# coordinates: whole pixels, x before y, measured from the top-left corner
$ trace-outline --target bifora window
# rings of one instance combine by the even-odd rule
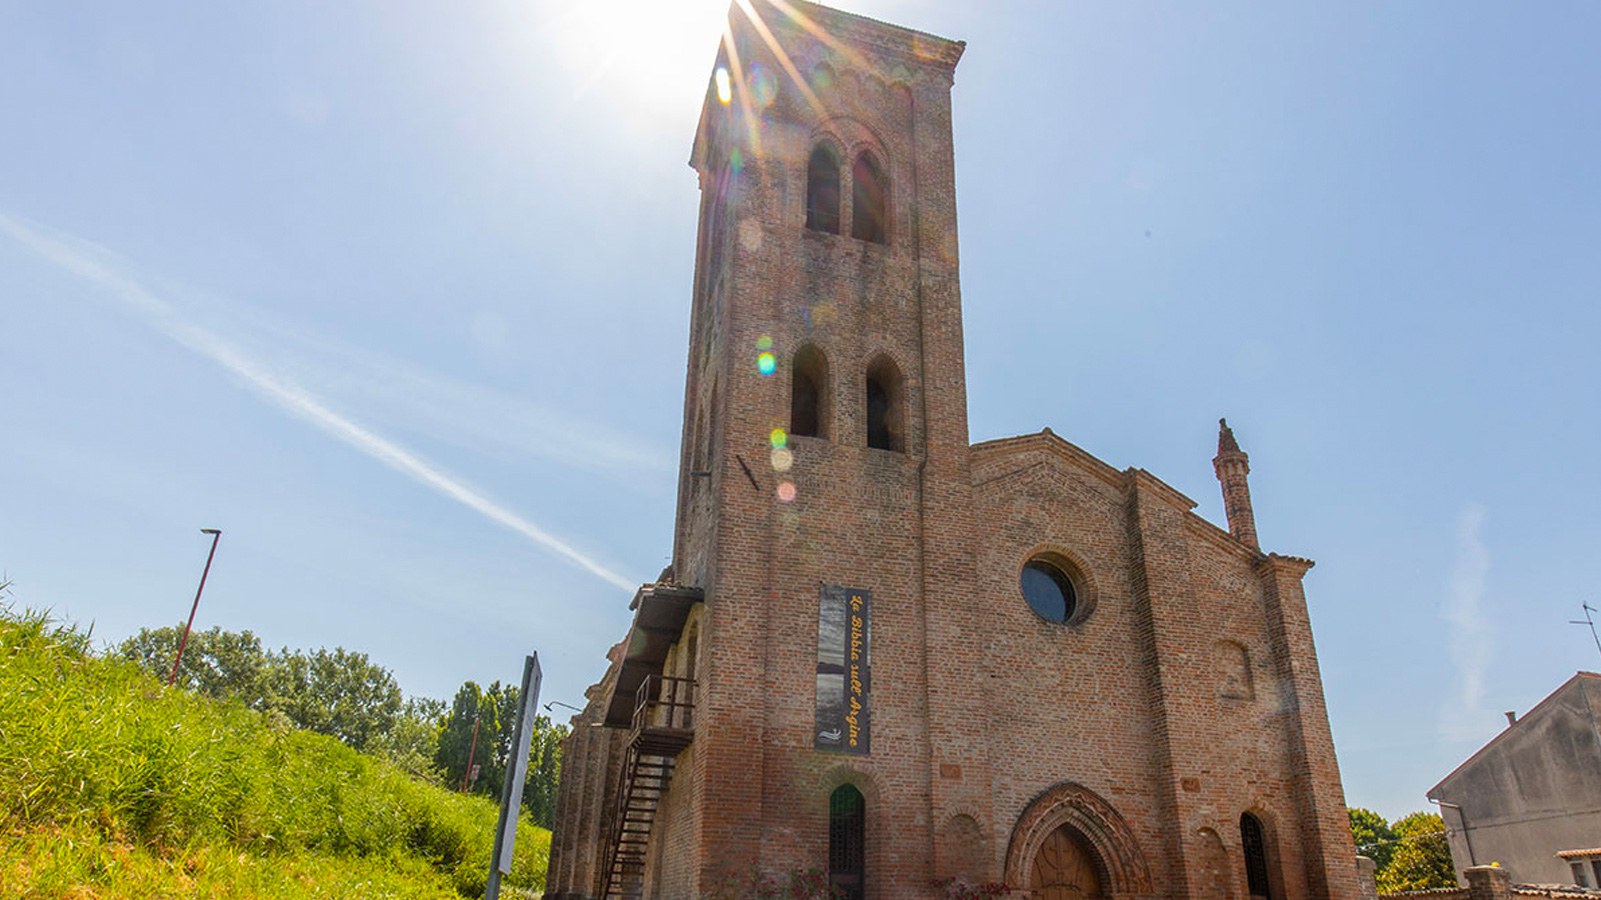
[[[836,234],[840,233],[841,203],[841,180],[840,163],[833,150],[826,145],[819,145],[813,151],[808,161],[806,204],[806,229]]]
[[[1072,580],[1057,562],[1048,557],[1040,556],[1027,561],[1022,570],[1020,584],[1025,599],[1036,614],[1049,621],[1066,624],[1078,610],[1078,599]]]
[[[887,243],[886,220],[887,194],[884,176],[878,162],[870,153],[864,152],[857,159],[852,168],[853,197],[852,210],[852,237],[880,244]]]

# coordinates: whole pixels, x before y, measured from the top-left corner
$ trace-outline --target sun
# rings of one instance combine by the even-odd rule
[[[583,97],[631,114],[681,125],[687,119],[692,122],[704,95],[714,60],[727,25],[730,0],[580,0],[550,14],[545,40]]]

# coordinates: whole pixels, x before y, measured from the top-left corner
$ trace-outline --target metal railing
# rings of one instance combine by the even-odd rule
[[[667,728],[685,730],[693,730],[693,720],[696,682],[692,679],[672,676],[650,675],[641,684],[636,694],[636,702],[632,722],[633,730],[637,732],[644,728]]]

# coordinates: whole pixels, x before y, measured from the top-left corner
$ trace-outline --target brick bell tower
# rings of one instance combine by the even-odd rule
[[[981,784],[984,752],[955,738],[941,746],[955,758],[935,759],[928,737],[931,718],[958,733],[982,733],[975,691],[954,702],[939,696],[937,664],[960,641],[961,617],[931,618],[930,607],[966,608],[973,563],[966,541],[971,507],[950,93],[963,44],[807,3],[736,2],[708,90],[691,157],[701,188],[673,580],[701,590],[695,735],[664,802],[671,832],[643,866],[662,892],[698,896],[722,872],[826,865],[851,900],[923,895],[933,869],[929,805],[941,802],[937,770],[965,762]],[[825,623],[835,598],[842,623],[860,607],[860,658],[836,677],[854,685],[871,678],[860,708],[831,726],[817,709],[830,668]],[[837,822],[857,803],[855,845]],[[893,830],[880,817],[888,803],[899,811]]]

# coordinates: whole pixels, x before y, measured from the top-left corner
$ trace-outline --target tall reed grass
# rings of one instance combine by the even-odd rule
[[[389,764],[362,754],[329,737],[303,731],[244,708],[168,688],[127,662],[94,656],[84,633],[39,614],[0,608],[0,816],[13,875],[29,866],[23,855],[76,840],[95,854],[123,845],[160,859],[202,859],[219,852],[267,865],[274,859],[289,865],[297,856],[350,858],[376,873],[408,871],[418,865],[443,874],[462,896],[482,896],[497,811],[492,803],[416,781]],[[516,860],[506,884],[532,890],[543,888],[550,834],[525,821],[519,822]],[[114,864],[102,864],[105,884],[115,880]]]

